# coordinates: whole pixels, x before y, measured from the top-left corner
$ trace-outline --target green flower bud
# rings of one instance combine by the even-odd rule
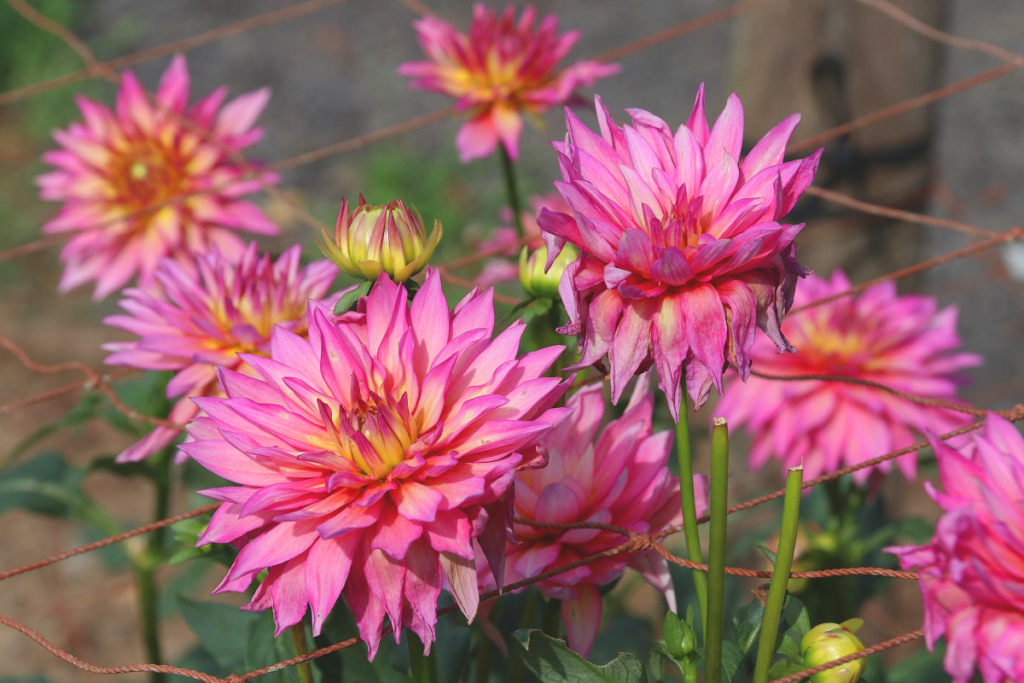
[[[823,623],[811,629],[801,640],[801,651],[805,668],[813,668],[852,654],[865,648],[854,634],[864,622],[860,619],[850,619],[841,624],[831,623]],[[866,659],[859,659],[819,673],[810,678],[810,683],[857,683],[866,668]]]
[[[666,651],[674,658],[681,659],[693,652],[696,643],[693,631],[689,623],[680,619],[675,613],[667,612],[663,626],[663,638]]]
[[[427,236],[419,213],[406,207],[400,199],[381,206],[368,205],[360,195],[360,205],[349,215],[347,202],[343,199],[333,239],[323,229],[320,244],[323,254],[349,275],[372,281],[382,272],[388,273],[395,282],[403,282],[421,271],[426,265],[442,234],[441,224],[435,221],[431,235]]]
[[[578,251],[572,244],[566,244],[561,252],[556,258],[550,269],[545,272],[545,268],[547,260],[547,249],[543,245],[531,254],[525,246],[520,254],[519,269],[520,279],[524,290],[534,298],[549,298],[553,299],[558,297],[558,286],[566,267],[578,257]]]

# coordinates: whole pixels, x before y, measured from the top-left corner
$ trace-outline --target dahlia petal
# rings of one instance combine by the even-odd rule
[[[466,163],[474,159],[487,157],[495,151],[499,143],[500,135],[489,111],[479,117],[468,119],[460,128],[456,138],[456,144],[461,162]]]
[[[285,479],[276,469],[269,467],[242,453],[226,442],[209,440],[198,440],[181,444],[179,448],[203,466],[219,476],[239,484],[254,486],[262,486],[281,482]]]
[[[319,635],[325,619],[337,601],[346,583],[362,538],[360,533],[351,533],[329,539],[319,539],[311,546],[305,567],[305,581],[308,602],[311,608],[313,636]]]
[[[407,565],[394,559],[381,550],[371,550],[366,558],[365,575],[368,586],[373,595],[381,602],[392,624],[396,642],[400,642],[400,626],[402,622],[402,607],[404,587],[407,571]]]
[[[621,318],[610,347],[609,356],[611,368],[612,402],[617,403],[625,389],[628,381],[640,366],[646,356],[653,315],[655,303],[645,300],[630,302],[623,306]]]
[[[562,620],[566,630],[567,642],[570,648],[584,657],[589,656],[601,620],[602,602],[600,594],[596,586],[587,585],[577,588],[577,597],[562,601]]]
[[[378,502],[372,505],[364,507],[353,505],[345,506],[327,520],[320,523],[317,529],[321,537],[328,539],[336,537],[354,530],[366,528],[372,525],[378,521],[384,508],[383,504]]]
[[[241,135],[249,131],[258,117],[262,112],[270,98],[270,88],[262,88],[261,89],[239,96],[224,106],[217,118],[215,129],[219,134],[231,136]]]
[[[270,588],[275,624],[275,637],[279,637],[285,630],[299,623],[304,617],[306,610],[306,588],[304,574],[304,558],[295,558],[284,564],[273,580]],[[271,581],[269,575],[265,582]]]
[[[721,163],[726,158],[739,159],[741,154],[744,118],[742,105],[738,96],[733,92],[727,100],[726,106],[712,128],[706,144],[704,146],[704,155],[707,168],[713,169]]]
[[[229,573],[229,577],[234,578],[261,568],[274,566],[286,562],[307,550],[317,538],[315,521],[303,520],[302,521],[278,523],[250,542],[241,550]]]
[[[443,499],[442,494],[432,489],[413,481],[408,481],[400,484],[396,492],[392,494],[392,498],[396,501],[398,513],[407,519],[420,522],[433,522],[436,516],[438,508]]]
[[[397,562],[404,560],[412,543],[422,535],[424,529],[423,525],[407,518],[393,505],[385,504],[380,517],[380,523],[375,527],[370,543],[371,549],[384,551],[391,558]]]
[[[471,625],[479,605],[479,589],[476,568],[472,558],[467,558],[448,552],[441,552],[440,557],[440,563],[450,590],[458,606]]]
[[[784,119],[763,137],[753,148],[743,161],[740,169],[742,178],[746,179],[751,178],[765,168],[779,164],[783,161],[786,146],[801,118],[799,114],[792,114]]]

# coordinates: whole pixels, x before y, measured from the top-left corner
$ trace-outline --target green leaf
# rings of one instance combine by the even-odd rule
[[[240,611],[237,607],[218,603],[197,601],[180,595],[178,601],[180,611],[186,622],[196,635],[203,648],[219,666],[230,672],[240,673],[246,670],[246,650],[249,627],[259,621],[260,617],[258,613]]]
[[[756,546],[759,551],[766,556],[773,567],[775,566],[777,554],[773,551],[767,547],[760,544]]]
[[[547,298],[538,298],[530,301],[527,306],[523,309],[522,316],[524,323],[528,323],[532,320],[549,312],[552,307],[552,300]]]
[[[355,306],[360,298],[368,294],[373,284],[370,280],[365,280],[353,289],[342,296],[337,302],[333,311],[336,316],[347,312]]]
[[[251,671],[269,666],[283,660],[294,657],[295,653],[289,633],[285,632],[278,638],[274,637],[275,626],[270,610],[258,614],[256,620],[248,624],[245,638],[244,671]],[[289,667],[261,676],[259,680],[268,683],[298,683],[298,674],[295,667]]]
[[[780,659],[773,664],[769,671],[769,679],[773,680],[787,676],[802,671],[806,668],[802,664],[786,659]]]
[[[799,643],[789,635],[785,635],[777,652],[793,661],[800,662],[802,659]]]
[[[810,629],[810,622],[808,612],[806,608],[800,600],[790,594],[787,598],[783,611],[782,621],[795,631],[802,638]]]
[[[46,452],[13,467],[0,475],[0,513],[19,508],[44,515],[56,517],[71,517],[86,521],[92,521],[90,513],[96,510],[80,488],[83,472],[81,468],[71,467],[59,453]]]
[[[622,653],[606,665],[600,666],[587,661],[578,654],[569,649],[565,642],[551,637],[536,629],[520,629],[513,634],[520,647],[516,647],[517,655],[521,657],[528,669],[543,683],[646,683],[646,672],[640,660],[632,654]]]
[[[737,645],[731,641],[725,640],[722,644],[722,681],[725,683],[745,683],[749,677],[744,651]]]
[[[739,648],[744,654],[748,653],[758,640],[765,611],[764,605],[756,597],[750,603],[739,609],[733,619],[733,623]]]

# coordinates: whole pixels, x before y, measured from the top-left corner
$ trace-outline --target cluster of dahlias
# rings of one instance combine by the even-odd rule
[[[223,88],[189,107],[186,61],[175,58],[151,99],[131,74],[124,75],[114,110],[80,98],[83,121],[54,135],[62,148],[44,157],[57,169],[39,178],[43,198],[65,202],[45,231],[74,233],[63,253],[62,290],[95,279],[95,297],[104,297],[138,278],[107,323],[134,336],[108,345],[110,364],[174,372],[165,393],[176,402],[168,418],[189,427],[181,451],[230,484],[201,492],[221,503],[198,543],[232,543],[240,552],[216,592],[254,590],[245,610],[272,609],[279,634],[310,612],[314,635],[343,598],[373,659],[388,623],[396,641],[407,627],[431,650],[440,591],[448,590],[468,620],[478,613],[480,591],[534,578],[622,544],[620,532],[658,533],[680,522],[679,482],[667,468],[673,437],[652,427],[655,404],[646,373],[654,371],[674,421],[686,420],[686,394],[696,409],[733,374],[719,412],[754,433],[753,467],[773,457],[817,476],[966,424],[962,413],[885,393],[878,384],[928,399],[955,401],[959,371],[979,361],[959,350],[955,310],[881,284],[852,297],[845,274],[820,279],[796,262],[795,239],[803,226],[784,221],[813,178],[822,152],[786,162],[783,153],[800,117],[787,117],[743,155],[743,108],[734,94],[712,125],[706,117],[702,86],[688,120],[674,129],[650,112],[633,108],[622,126],[596,97],[597,132],[566,109],[566,136],[554,145],[561,176],[554,195],[535,199],[522,240],[505,228],[482,248],[497,256],[480,277],[487,285],[519,276],[529,297],[561,299],[569,320],[560,332],[578,336],[579,360],[565,375],[550,372],[564,349],[556,345],[520,354],[523,321],[496,330],[492,290],[475,289],[450,308],[437,270],[427,266],[442,232],[438,223],[428,235],[419,213],[398,200],[380,206],[342,202],[334,234],[321,233],[324,260],[301,266],[298,244],[276,259],[237,239],[234,230],[273,234],[278,228],[243,197],[276,178],[238,155],[261,136],[253,122],[267,102],[266,90],[245,95],[222,107]],[[930,645],[943,634],[951,642],[946,667],[961,682],[979,670],[987,683],[1024,679],[1024,440],[1009,423],[993,418],[962,452],[934,443],[946,492],[930,491],[946,513],[930,546],[895,549],[904,565],[920,570]],[[534,11],[497,13],[477,5],[468,35],[431,16],[415,24],[429,61],[402,65],[413,86],[451,94],[470,115],[455,141],[464,160],[491,154],[499,145],[515,160],[523,118],[573,99],[573,90],[618,70],[592,61],[557,69],[579,34],[558,34],[554,16],[536,25]],[[541,594],[559,600],[570,647],[588,654],[601,620],[600,590],[631,566],[664,593],[673,611],[676,600],[664,558],[648,552],[612,555],[536,582]],[[608,374],[614,404],[637,376],[626,411],[607,423],[601,383],[570,392],[576,371],[593,366]],[[180,430],[160,427],[121,453],[120,460],[139,460],[173,445]],[[829,661],[832,641],[853,642],[841,626],[830,624],[803,648],[812,661]],[[339,270],[365,283],[330,294]],[[691,485],[703,513],[706,481],[697,475]],[[898,461],[908,479],[916,475],[913,456]]]

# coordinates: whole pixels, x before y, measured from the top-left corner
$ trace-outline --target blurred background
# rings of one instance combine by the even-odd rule
[[[288,19],[232,32],[187,49],[194,99],[224,83],[233,95],[269,85],[274,93],[261,120],[266,138],[246,156],[269,161],[285,159],[448,107],[442,96],[409,90],[396,66],[422,56],[412,27],[417,6],[392,0],[309,3],[295,0],[34,0],[30,6],[74,31],[102,61],[171,43],[284,8],[308,6]],[[707,83],[709,116],[716,116],[731,89],[743,98],[749,144],[791,111],[804,113],[795,141],[1001,65],[1000,59],[981,51],[944,46],[856,0],[778,0],[743,4],[743,11],[623,58],[621,74],[599,82],[597,90],[614,113],[640,106],[675,124],[687,118],[698,84]],[[829,140],[816,185],[873,203],[952,218],[999,232],[1024,223],[1024,72],[1010,72],[939,102]],[[498,225],[505,194],[497,157],[460,165],[453,142],[460,120],[450,119],[346,154],[329,156],[284,172],[280,187],[288,201],[264,196],[258,201],[283,228],[272,249],[300,240],[309,259],[317,256],[312,229],[296,217],[292,203],[330,226],[342,196],[381,203],[398,196],[446,227],[438,261],[467,254]],[[142,662],[131,577],[114,551],[83,556],[0,585],[0,613],[21,620],[88,662]],[[1024,389],[1024,295],[1024,257],[1019,246],[994,248],[900,281],[900,290],[927,293],[958,307],[965,348],[986,358],[963,397],[976,406],[1011,407]],[[77,360],[99,368],[111,333],[100,319],[115,310],[116,297],[93,303],[88,287],[59,296],[57,247],[0,262],[0,330],[42,362]],[[802,262],[822,274],[843,266],[856,283],[964,246],[972,239],[956,232],[869,216],[809,195],[797,207],[797,219],[808,224],[799,241]],[[44,170],[39,156],[53,145],[49,132],[76,119],[74,92],[110,103],[116,87],[94,77],[0,105],[0,251],[38,239],[41,226],[57,208],[39,201],[32,179]],[[542,0],[534,5],[583,35],[569,59],[588,57],[733,5],[720,0],[619,2],[575,0]],[[26,436],[40,435],[30,450],[58,449],[80,463],[121,450],[131,440],[96,421],[51,436],[39,430],[79,403],[73,393],[59,399],[1,413],[0,454],[10,465]],[[4,93],[79,70],[83,62],[63,42],[26,21],[6,3],[0,3],[0,92]],[[896,0],[892,3],[932,27],[1013,50],[1024,48],[1024,5],[1018,0]],[[0,570],[90,541],[70,523],[8,510],[0,521]],[[0,631],[0,681],[93,681],[11,631]],[[558,169],[548,141],[564,135],[561,113],[553,110],[540,128],[525,128],[520,176],[526,195],[549,191]],[[866,643],[916,627],[921,622],[916,586],[902,586],[874,599],[863,636]],[[656,597],[637,587],[620,601],[625,625],[602,635],[594,660],[650,639]],[[145,521],[150,492],[136,479],[101,473],[89,478],[88,491],[100,501],[115,501],[119,519]],[[32,375],[7,353],[0,354],[0,405],[38,393],[72,379]],[[892,477],[881,493],[897,513],[930,512],[919,484]],[[776,487],[774,471],[751,476],[739,456],[732,484],[735,501]],[[189,651],[195,639],[168,601],[165,636],[170,659]],[[461,27],[468,26],[471,2],[429,0],[430,9]],[[201,595],[213,579],[171,570],[167,590]],[[132,66],[144,85],[153,89],[170,58],[163,55]],[[198,503],[181,498],[176,511]],[[757,524],[737,519],[740,530]]]

